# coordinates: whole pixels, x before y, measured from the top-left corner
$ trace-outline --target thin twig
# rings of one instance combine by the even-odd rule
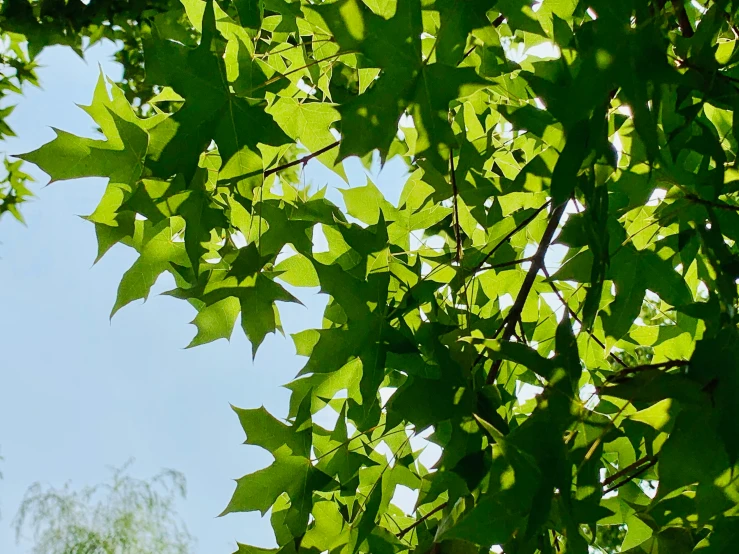
[[[271,51],[266,52],[262,53],[257,53],[252,56],[255,58],[261,58],[279,54],[293,49],[299,47],[322,42],[334,42],[335,39],[332,37],[324,39],[315,39],[306,41],[291,45],[288,47],[281,50]]]
[[[662,363],[648,364],[632,367],[627,367],[624,369],[606,379],[605,383],[611,383],[623,378],[627,375],[639,373],[647,371],[652,371],[662,369],[666,370],[674,368],[687,366],[691,362],[684,360],[671,360]]]
[[[506,21],[505,15],[501,14],[494,20],[493,19],[492,26],[495,28],[499,27],[502,23]],[[478,44],[473,44],[468,51],[464,53],[462,60],[466,59],[474,51]]]
[[[540,241],[530,267],[515,301],[508,314],[502,338],[503,341],[509,341],[513,334],[539,270],[543,267],[545,255],[550,245],[565,210],[566,201],[553,208],[549,222]],[[498,358],[493,364],[487,376],[487,384],[494,384],[503,360]]]
[[[654,466],[657,462],[656,457],[649,462],[641,467],[636,472],[626,479],[610,487],[603,491],[603,495],[609,493],[619,488],[632,481],[636,478],[644,473],[649,469]]]
[[[445,508],[448,504],[448,502],[444,502],[419,519],[409,526],[402,530],[398,533],[396,535],[397,538],[402,539],[405,534],[406,534],[418,526],[432,516]]]
[[[544,210],[549,206],[550,201],[547,201],[532,214],[524,220],[512,230],[503,237],[469,273],[477,273],[496,251],[505,244],[518,232],[524,228]]]
[[[568,304],[557,287],[551,281],[551,277],[546,267],[541,267],[544,273],[550,286],[565,308],[580,326],[585,329],[581,320],[578,315]],[[591,331],[586,331],[601,348],[606,352],[606,345]],[[619,357],[615,354],[609,352],[608,355],[612,356],[621,366],[625,368],[629,366]]]
[[[535,258],[532,256],[526,258],[511,260],[512,261],[503,262],[496,264],[491,265],[480,269],[485,271],[493,269],[496,269],[513,266],[521,264],[528,262],[530,262]]]
[[[645,463],[652,461],[654,457],[647,455],[615,473],[604,480],[603,485],[605,487],[607,487],[632,471],[641,467]]]
[[[309,63],[302,66],[277,75],[258,85],[252,88],[249,92],[253,92],[262,88],[268,86],[297,72],[307,69],[320,63],[334,59],[343,55],[355,53],[352,51],[344,51],[318,60],[314,60]]]
[[[341,143],[337,141],[317,151],[296,160],[268,170],[264,171],[264,178],[283,170],[300,164],[305,164],[312,159],[336,147]]]

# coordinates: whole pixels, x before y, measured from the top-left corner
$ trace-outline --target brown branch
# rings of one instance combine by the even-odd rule
[[[456,260],[458,264],[462,257],[462,243],[459,219],[458,196],[458,191],[455,172],[454,161],[454,153],[452,148],[450,155],[450,177],[453,195],[453,226],[455,238],[456,250]]]
[[[585,328],[577,313],[568,305],[558,288],[550,281],[551,277],[546,267],[541,267],[544,273],[550,286],[565,308],[575,320],[583,329]],[[606,352],[606,346],[591,330],[586,330],[593,340]],[[616,360],[622,367],[626,368],[627,364],[619,357],[615,354],[609,352],[608,354]]]
[[[307,155],[299,159],[265,171],[263,176],[265,178],[273,174],[288,168],[301,164],[305,164],[312,159],[336,147],[340,144],[340,140],[333,143],[317,151]]]
[[[629,477],[626,479],[610,487],[603,491],[603,495],[609,493],[625,485],[644,473],[653,466],[657,463],[657,459],[654,458],[644,465]]]
[[[426,514],[409,526],[397,533],[396,537],[400,539],[406,534],[418,526],[432,516],[445,508],[448,504],[448,502],[444,502]]]
[[[477,46],[478,45],[473,44],[471,48],[466,52],[464,54],[460,63],[470,55],[472,54]]]
[[[512,337],[526,301],[539,271],[543,267],[545,255],[552,241],[565,209],[566,201],[552,209],[549,222],[540,241],[529,270],[525,278],[514,304],[508,314],[502,340],[507,342]],[[503,360],[499,359],[494,362],[488,374],[487,384],[494,384]]]
[[[645,463],[652,461],[654,457],[647,455],[615,473],[604,480],[603,485],[605,487],[607,487],[632,471],[640,467]]]

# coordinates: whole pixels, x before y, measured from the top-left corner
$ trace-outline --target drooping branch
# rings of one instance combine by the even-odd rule
[[[341,141],[337,141],[308,155],[293,161],[274,168],[264,171],[264,178],[283,170],[300,164],[304,164],[316,157],[326,152],[331,150],[339,145]]]
[[[539,271],[544,265],[544,259],[565,210],[566,202],[553,208],[549,222],[540,241],[530,267],[515,301],[507,316],[502,337],[502,341],[509,341],[514,333],[525,304]],[[493,384],[499,372],[503,360],[499,359],[494,362],[487,377],[487,384]]]

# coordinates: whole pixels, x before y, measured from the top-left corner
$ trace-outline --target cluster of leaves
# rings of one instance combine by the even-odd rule
[[[443,0],[185,1],[143,34],[146,82],[161,88],[147,117],[139,117],[120,90],[101,81],[88,111],[107,140],[84,139],[59,131],[56,140],[25,156],[58,180],[94,175],[110,178],[104,197],[92,215],[101,255],[118,242],[140,253],[120,284],[114,310],[146,296],[161,273],[173,274],[178,287],[170,293],[197,308],[195,345],[230,336],[238,318],[255,351],[268,333],[281,330],[278,302],[298,302],[289,287],[317,287],[329,298],[322,327],[294,334],[296,350],[308,362],[292,383],[288,419],[282,422],[263,409],[236,409],[249,443],[272,452],[274,463],[241,479],[225,512],[269,511],[279,548],[268,550],[242,545],[239,553],[478,553],[496,546],[508,554],[611,551],[616,540],[623,552],[732,553],[739,538],[739,436],[739,338],[737,331],[739,208],[735,108],[739,102],[738,2],[663,0]],[[404,159],[411,172],[395,205],[373,185],[342,189],[342,206],[298,183],[296,168],[313,158],[343,177],[342,160],[355,155],[369,163],[373,154]],[[424,430],[443,453],[433,467],[425,467],[415,439]],[[412,510],[402,511],[396,493],[406,487],[418,494]],[[323,409],[334,411],[336,423],[322,427],[313,416]],[[542,388],[536,399],[526,401],[518,394],[523,384]],[[566,251],[557,268],[545,255]]]
[[[29,58],[21,43],[23,37],[14,34],[2,33],[3,43],[0,58],[0,99],[5,107],[0,110],[0,141],[16,135],[7,123],[6,118],[13,112],[14,106],[8,105],[6,101],[9,95],[20,94],[22,86],[26,83],[36,85],[35,65]],[[0,180],[0,218],[4,213],[9,213],[22,222],[23,218],[17,207],[32,195],[27,185],[32,179],[21,169],[21,162],[9,160],[4,156],[4,174]]]
[[[185,496],[185,480],[183,475],[175,471],[165,470],[150,480],[141,480],[127,475],[130,462],[121,468],[115,469],[110,483],[86,487],[76,492],[68,484],[59,490],[36,483],[29,488],[23,500],[14,524],[19,539],[25,530],[31,530],[35,539],[34,554],[186,554],[191,551],[193,539],[174,514],[174,505],[177,499]]]
[[[116,52],[116,60],[123,65],[124,73],[120,85],[129,100],[142,108],[141,98],[147,99],[152,96],[152,88],[144,86],[144,71],[141,38],[142,25],[163,12],[170,12],[176,0],[63,0],[4,0],[0,5],[0,97],[4,107],[0,111],[0,141],[15,134],[7,121],[14,108],[8,104],[8,97],[22,94],[23,85],[38,86],[35,59],[46,46],[66,45],[82,56],[85,48],[105,39],[119,43],[122,47]],[[0,217],[7,212],[23,223],[18,206],[32,195],[28,187],[33,179],[22,170],[21,163],[4,159],[5,171],[0,182]]]

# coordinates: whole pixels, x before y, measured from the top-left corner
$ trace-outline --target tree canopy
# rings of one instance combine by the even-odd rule
[[[19,539],[27,529],[33,533],[35,554],[187,554],[192,551],[192,539],[184,526],[175,515],[175,500],[185,496],[185,477],[176,471],[166,470],[149,480],[140,480],[127,474],[131,462],[114,470],[110,483],[75,490],[68,484],[59,489],[35,484],[28,489],[14,522]]]
[[[112,312],[147,296],[160,274],[171,273],[177,284],[170,294],[195,306],[193,346],[231,336],[238,319],[255,352],[268,334],[281,330],[279,303],[298,302],[297,286],[328,296],[322,328],[294,334],[296,353],[308,359],[294,382],[286,421],[261,408],[235,409],[250,444],[268,450],[273,464],[240,479],[224,512],[268,511],[278,546],[273,550],[241,545],[238,553],[478,553],[496,548],[509,554],[604,551],[716,554],[734,552],[739,536],[739,338],[737,331],[739,208],[735,108],[739,102],[738,4],[732,0],[467,0],[232,0],[185,0],[141,24],[145,82],[154,95],[133,108],[125,91],[101,78],[87,111],[106,140],[77,137],[59,130],[54,141],[24,156],[58,181],[95,175],[110,180],[97,209],[87,218],[96,228],[99,258],[119,242],[139,252],[121,281]],[[341,188],[339,202],[301,181],[298,171],[311,159],[346,178],[342,160],[355,155],[371,166],[399,156],[410,172],[396,203],[372,184]],[[426,467],[413,439],[425,431],[443,453],[433,467]],[[410,513],[399,508],[395,492],[410,489],[418,497]],[[337,421],[328,428],[313,420],[326,407]],[[523,385],[541,392],[531,401],[519,395]]]

